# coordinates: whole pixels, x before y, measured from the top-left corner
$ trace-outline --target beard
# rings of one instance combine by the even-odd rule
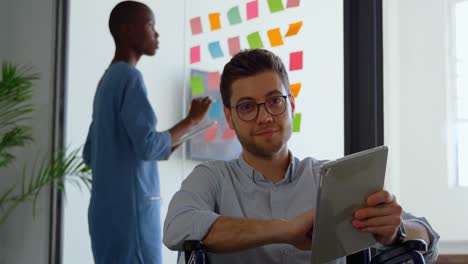
[[[259,142],[255,140],[255,137],[250,136],[246,136],[242,134],[234,127],[238,139],[244,149],[250,153],[254,154],[256,156],[267,159],[272,157],[288,145],[286,144],[290,137],[292,132],[291,129],[287,130],[279,130],[281,131],[289,131],[279,137],[268,138]]]

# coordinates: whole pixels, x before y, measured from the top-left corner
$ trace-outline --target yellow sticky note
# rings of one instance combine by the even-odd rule
[[[293,94],[294,98],[297,98],[302,86],[302,84],[300,83],[290,84],[290,89]]]
[[[270,43],[272,47],[279,46],[284,44],[281,33],[279,28],[277,28],[270,30],[267,32],[270,42]]]
[[[286,37],[292,36],[297,34],[301,28],[303,24],[303,23],[301,20],[300,22],[294,23],[289,25],[289,27],[288,31],[285,36]]]
[[[214,30],[220,29],[221,27],[220,17],[220,13],[213,13],[209,14],[209,18],[212,32]]]

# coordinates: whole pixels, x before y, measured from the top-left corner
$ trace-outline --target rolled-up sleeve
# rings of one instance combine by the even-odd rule
[[[211,169],[204,165],[199,165],[193,171],[183,182],[180,190],[175,194],[170,203],[164,225],[163,243],[171,250],[181,250],[184,240],[202,240],[206,235],[215,221],[220,216],[215,211],[218,195],[221,191],[221,175],[216,175]]]
[[[440,237],[438,233],[433,229],[427,220],[423,217],[416,217],[413,215],[409,213],[405,212],[403,212],[402,218],[407,221],[410,221],[417,222],[425,227],[429,236],[430,240],[430,244],[428,246],[428,251],[424,253],[424,256],[427,263],[432,263],[436,261],[438,254],[438,242]]]
[[[424,226],[426,229],[430,239],[430,243],[427,251],[423,253],[426,263],[432,263],[436,261],[438,254],[438,242],[440,237],[438,233],[434,231],[434,230],[429,223],[424,217],[417,217],[407,212],[403,212],[402,219],[406,221],[416,222]],[[384,246],[379,243],[376,247],[378,252],[384,251],[387,249],[391,248],[391,246]]]
[[[171,137],[169,131],[158,132],[156,129],[157,119],[155,114],[147,97],[146,91],[141,74],[137,73],[127,82],[125,93],[121,107],[121,117],[125,128],[129,136],[133,146],[133,148],[138,158],[144,160],[167,160],[171,153]]]

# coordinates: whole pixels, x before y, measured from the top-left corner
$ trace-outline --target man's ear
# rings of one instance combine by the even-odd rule
[[[295,106],[295,100],[294,95],[291,94],[289,97],[290,99],[291,109],[292,115],[294,118]]]
[[[232,113],[229,108],[225,107],[223,108],[224,112],[225,118],[227,122],[227,123],[231,129],[235,129],[234,128],[232,120],[232,115],[231,115]]]

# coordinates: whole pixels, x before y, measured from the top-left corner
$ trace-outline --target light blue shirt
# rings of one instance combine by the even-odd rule
[[[265,178],[257,171],[246,163],[243,159],[239,158],[228,162],[222,161],[212,161],[197,166],[189,176],[183,182],[180,190],[175,195],[170,203],[167,216],[165,220],[163,242],[171,250],[182,250],[182,243],[186,240],[202,240],[208,232],[213,223],[220,215],[232,217],[267,220],[268,219],[292,219],[308,209],[315,207],[319,183],[319,167],[322,162],[312,158],[302,160],[291,158],[290,164],[283,180],[275,184]],[[248,250],[227,254],[218,254],[208,253],[208,257],[213,264],[256,263],[293,263],[310,264],[311,251],[302,251],[288,244],[272,244]],[[434,259],[437,254],[437,246],[438,236],[424,218],[417,218],[405,212],[403,218],[412,221],[417,221],[423,224],[428,230],[432,242],[429,251],[426,255],[426,259],[430,261]],[[345,257],[329,263],[346,263]]]
[[[161,264],[160,191],[157,160],[167,159],[171,151],[171,138],[168,131],[156,132],[157,118],[148,100],[145,86],[141,73],[132,65],[120,62],[111,65],[102,77],[98,85],[94,99],[92,120],[83,153],[85,163],[92,168],[92,185],[91,198],[88,213],[89,229],[95,263],[146,263]]]

